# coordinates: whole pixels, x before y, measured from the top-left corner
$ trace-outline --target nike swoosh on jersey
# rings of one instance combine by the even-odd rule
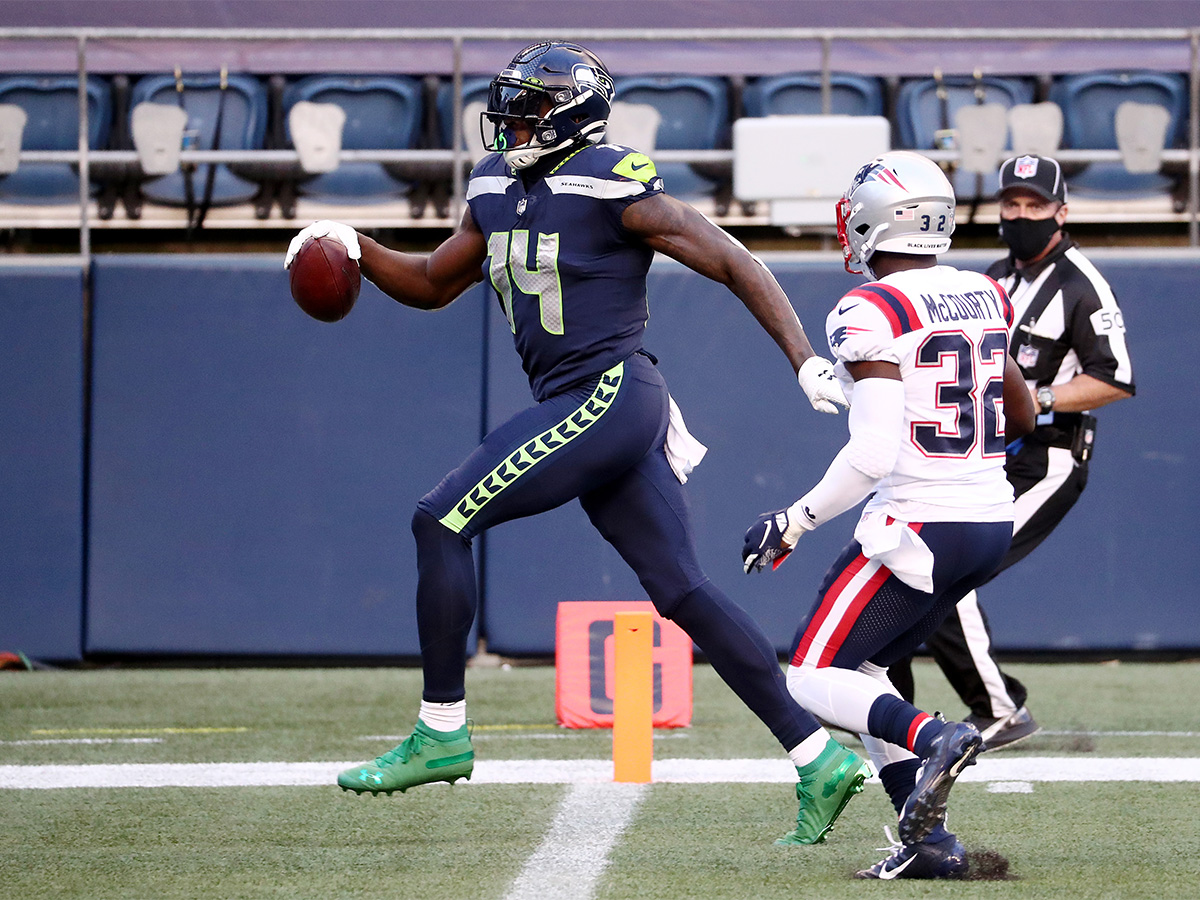
[[[899,874],[903,871],[917,858],[915,854],[891,870],[885,868],[881,868],[878,878],[882,880],[889,880],[897,878]]]
[[[636,171],[640,170],[646,167],[650,163],[643,163],[639,165],[630,164],[630,170]]]

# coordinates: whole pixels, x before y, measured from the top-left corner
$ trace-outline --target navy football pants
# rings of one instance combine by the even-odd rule
[[[1024,558],[1043,542],[1061,522],[1079,499],[1087,484],[1089,463],[1071,460],[1069,450],[1051,447],[1027,438],[1015,453],[1011,452],[1006,461],[1006,472],[1018,500],[1018,514],[1024,505],[1027,510],[1031,497],[1040,497],[1036,509],[1027,515],[1014,533],[1010,549],[988,582]],[[1028,693],[1026,686],[1015,677],[1001,669],[992,644],[988,616],[977,599],[973,611],[979,618],[969,641],[959,608],[952,609],[942,624],[924,643],[951,685],[973,714],[985,719],[1006,714],[1006,710],[1025,706]],[[911,702],[915,694],[910,655],[896,662],[889,673],[901,695]],[[1058,485],[1046,494],[1046,485]],[[1051,453],[1057,457],[1051,465]]]
[[[593,380],[520,412],[486,436],[482,444],[420,502],[412,523],[418,551],[417,615],[425,679],[424,698],[432,702],[451,702],[465,697],[466,640],[476,612],[477,598],[470,539],[495,524],[546,511],[577,498],[593,524],[633,569],[660,614],[679,623],[738,696],[762,719],[788,750],[820,726],[790,698],[774,649],[755,622],[708,581],[696,558],[687,500],[663,452],[668,418],[668,400],[665,382],[648,357],[636,354]]]
[[[904,583],[886,567],[863,556],[859,542],[852,540],[826,574],[809,618],[797,631],[791,665],[812,665],[856,669],[865,661],[885,668],[909,654],[929,636],[964,595],[986,581],[1007,552],[1013,531],[1011,522],[987,523],[932,522],[911,524],[934,555],[933,592],[928,594]]]

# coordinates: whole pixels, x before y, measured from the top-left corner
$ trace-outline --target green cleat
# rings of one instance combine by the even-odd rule
[[[805,767],[796,767],[800,778],[796,790],[799,806],[796,828],[774,843],[778,845],[809,845],[823,842],[852,796],[862,791],[866,779],[871,774],[868,766],[855,754],[831,739],[817,760]]]
[[[403,792],[416,785],[441,781],[452,783],[461,778],[470,779],[473,768],[474,753],[466,724],[453,732],[438,732],[430,729],[418,720],[413,732],[397,747],[368,763],[345,770],[338,777],[338,784],[343,790],[373,794]]]

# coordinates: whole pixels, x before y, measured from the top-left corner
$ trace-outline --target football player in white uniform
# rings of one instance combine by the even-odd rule
[[[838,231],[849,272],[865,272],[875,280],[845,294],[829,314],[826,327],[838,374],[850,403],[849,439],[818,484],[789,508],[762,516],[747,532],[742,556],[747,573],[781,563],[802,535],[874,495],[864,508],[851,542],[828,572],[809,620],[799,629],[788,673],[788,688],[801,704],[822,719],[861,734],[899,816],[900,842],[884,860],[857,874],[864,878],[960,878],[969,868],[962,843],[944,827],[946,799],[953,782],[979,751],[981,739],[973,725],[940,721],[903,700],[887,678],[887,665],[920,645],[961,597],[988,578],[1005,554],[1012,535],[1013,493],[1004,473],[1005,443],[1033,429],[1036,412],[1019,370],[1007,351],[1013,312],[1005,291],[987,276],[938,264],[937,255],[949,249],[956,203],[951,185],[936,164],[913,152],[889,152],[862,167],[838,206]]]

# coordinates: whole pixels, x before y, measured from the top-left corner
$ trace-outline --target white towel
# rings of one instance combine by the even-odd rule
[[[872,560],[878,560],[906,584],[925,593],[932,593],[933,587],[932,575],[934,560],[932,552],[918,534],[904,522],[897,521],[887,522],[888,514],[882,510],[864,513],[855,530],[854,537],[862,546],[863,555]]]
[[[690,473],[700,463],[707,451],[707,447],[692,436],[685,425],[681,412],[673,398],[668,394],[669,406],[669,419],[665,445],[666,456],[673,471],[681,483],[686,483]]]

